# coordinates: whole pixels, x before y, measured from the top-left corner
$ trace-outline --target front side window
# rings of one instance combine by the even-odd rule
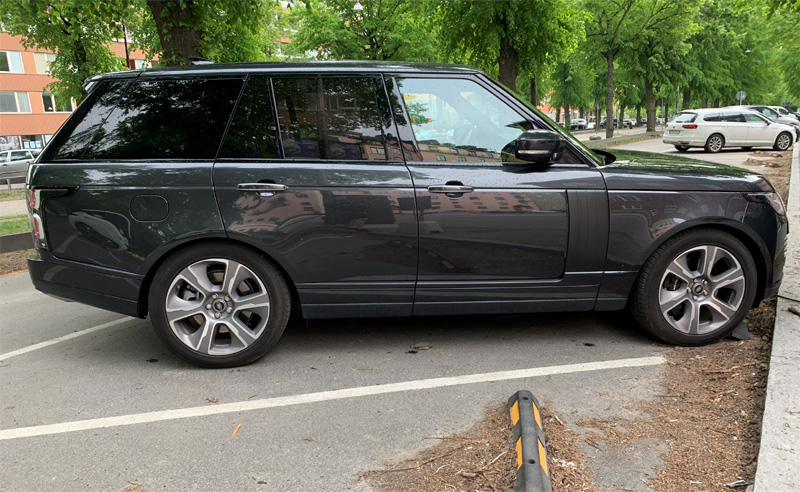
[[[282,149],[285,159],[364,160],[386,160],[385,138],[375,91],[375,80],[367,77],[337,78],[283,78],[273,79],[274,90]],[[383,149],[384,153],[373,153],[368,150],[372,147]]]
[[[242,79],[211,79],[195,78],[156,80],[129,83],[129,88],[119,96],[114,109],[94,136],[83,159],[215,159],[224,131],[242,86]]]
[[[17,161],[22,160],[29,159],[33,158],[32,154],[28,151],[12,151],[10,154],[10,160],[13,161]]]
[[[485,155],[492,155],[494,161],[500,161],[500,153],[523,132],[533,128],[530,123],[501,100],[473,81],[461,79],[427,79],[404,78],[397,81],[417,141],[430,151],[422,151],[424,161],[437,161],[436,154],[447,153],[459,154],[459,150],[464,150],[463,154],[475,155],[460,161],[478,162],[475,151],[483,151]]]
[[[4,92],[0,92],[0,113],[30,113],[31,111],[30,101],[27,92]]]
[[[16,51],[0,51],[0,72],[24,73],[24,69],[22,61],[21,53]]]

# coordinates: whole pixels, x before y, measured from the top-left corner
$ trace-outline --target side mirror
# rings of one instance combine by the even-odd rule
[[[541,164],[549,164],[559,159],[564,151],[565,143],[561,135],[555,132],[547,130],[531,130],[523,133],[517,138],[515,156],[519,160]]]

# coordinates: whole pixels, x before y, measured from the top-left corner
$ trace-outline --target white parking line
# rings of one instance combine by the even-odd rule
[[[2,354],[0,354],[0,361],[2,361],[42,348],[85,335],[107,328],[114,326],[133,319],[135,318],[123,318],[90,328],[59,337],[54,339],[36,344],[13,351]]]
[[[662,364],[665,360],[660,356],[647,357],[533,368],[517,370],[428,379],[372,386],[367,386],[297,395],[224,404],[134,414],[12,429],[0,430],[0,440],[5,440],[111,427],[122,426],[194,417],[206,416],[272,408],[366,396],[480,383],[600,370],[650,366]]]

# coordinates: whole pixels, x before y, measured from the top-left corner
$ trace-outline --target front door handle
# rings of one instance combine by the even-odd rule
[[[286,191],[289,187],[281,184],[269,183],[241,183],[237,185],[237,189],[242,192],[257,192],[262,197],[267,197],[274,196],[276,193]]]
[[[474,191],[474,188],[470,186],[458,185],[432,185],[427,188],[428,192],[433,193],[443,193],[447,194],[452,193],[470,193]]]

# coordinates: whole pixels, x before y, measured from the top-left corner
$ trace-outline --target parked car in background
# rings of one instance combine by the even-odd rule
[[[630,119],[624,119],[623,122],[623,127],[626,127],[632,129],[635,125],[636,127],[636,120],[632,118]]]
[[[798,116],[798,114],[791,111],[781,106],[768,106],[772,109],[776,111],[783,116],[787,116],[796,119],[800,122],[800,116]]]
[[[587,120],[583,118],[575,118],[577,119],[572,119],[570,125],[571,130],[583,130],[587,128]]]
[[[36,290],[151,321],[157,334],[180,358],[206,367],[228,367],[251,363],[277,344],[292,312],[307,319],[416,316],[629,309],[643,328],[670,344],[701,345],[723,338],[739,325],[751,307],[777,292],[782,279],[787,223],[782,201],[767,179],[751,171],[672,155],[593,150],[480,71],[468,67],[390,62],[206,64],[93,76],[91,91],[28,170],[27,196],[36,252],[28,257],[28,269]]]
[[[612,123],[614,128],[619,128],[619,121],[616,117],[612,119]],[[605,117],[601,120],[600,124],[600,128],[605,128],[606,126],[606,119]]]
[[[708,108],[680,112],[666,125],[663,135],[663,142],[674,145],[677,150],[684,152],[691,147],[702,147],[708,152],[718,152],[725,147],[741,147],[745,149],[756,147],[771,147],[779,151],[787,150],[792,144],[795,138],[794,127],[773,122],[762,115],[746,109],[736,108]]]
[[[21,149],[17,150],[12,150],[0,151],[0,179],[4,180],[6,179],[25,178],[28,166],[33,161],[40,151],[35,149]]]
[[[791,126],[794,128],[795,136],[795,141],[800,140],[800,121],[788,115],[783,115],[776,109],[772,107],[761,105],[743,105],[741,106],[730,106],[724,109],[732,108],[750,110],[760,114],[772,121],[778,123]]]

